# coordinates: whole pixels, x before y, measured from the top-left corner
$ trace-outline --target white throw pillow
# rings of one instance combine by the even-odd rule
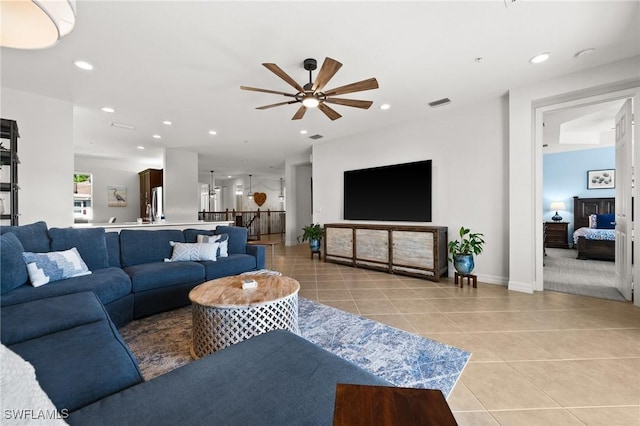
[[[73,277],[91,274],[91,272],[81,257],[77,249],[74,247],[68,250],[44,253],[23,252],[23,258],[26,264],[31,284],[36,287],[49,283]]]
[[[219,235],[214,235],[210,236],[206,235],[197,235],[197,243],[219,243],[218,257],[228,257],[228,241],[229,237],[228,234],[221,234]]]
[[[3,424],[12,425],[68,425],[63,419],[69,415],[66,409],[58,411],[48,396],[42,389],[37,380],[34,367],[15,353],[3,345],[0,345],[0,364],[1,368],[0,381],[0,404],[2,408]]]
[[[200,243],[181,243],[170,241],[170,245],[174,248],[171,259],[164,258],[165,262],[184,261],[217,261],[217,256],[218,244]]]

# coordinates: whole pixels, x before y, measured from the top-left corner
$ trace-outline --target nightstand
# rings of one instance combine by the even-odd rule
[[[545,225],[546,230],[545,241],[545,246],[548,248],[560,248],[567,249],[569,248],[568,241],[568,222],[546,222]]]

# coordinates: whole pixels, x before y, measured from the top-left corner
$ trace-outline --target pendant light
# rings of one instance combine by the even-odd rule
[[[76,19],[75,4],[77,0],[59,0],[55,1],[35,0],[24,0],[20,1],[0,1],[0,15],[2,15],[2,26],[0,30],[0,46],[22,49],[38,49],[52,46],[62,37],[68,34],[73,30]]]
[[[252,176],[253,175],[249,174],[249,191],[247,195],[247,196],[249,199],[253,199],[253,194],[251,190],[251,180]]]
[[[215,201],[216,197],[216,193],[214,185],[214,171],[212,170],[210,171],[211,175],[209,190],[209,194],[210,198],[214,199]]]
[[[280,178],[280,192],[279,199],[282,203],[284,201],[283,184],[283,178]]]

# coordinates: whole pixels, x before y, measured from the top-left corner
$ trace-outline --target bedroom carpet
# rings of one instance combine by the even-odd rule
[[[610,261],[588,260],[576,259],[577,251],[572,249],[561,249],[547,248],[546,253],[544,271],[544,289],[586,296],[619,301],[626,301],[615,285],[615,263]]]
[[[445,396],[449,395],[470,357],[470,353],[447,345],[306,299],[299,298],[299,323],[302,337],[345,359],[350,361],[398,386],[405,387],[440,389]],[[129,323],[119,330],[125,341],[136,357],[146,381],[192,361],[190,354],[191,334],[191,307],[186,307]]]

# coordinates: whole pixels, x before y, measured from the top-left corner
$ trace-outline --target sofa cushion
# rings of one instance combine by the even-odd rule
[[[56,409],[51,400],[39,385],[33,366],[23,359],[19,355],[2,345],[0,345],[0,361],[3,392],[0,395],[0,405],[3,409],[4,419],[7,423],[26,425],[31,419],[35,425],[43,420],[34,416],[34,418],[20,420],[15,417],[8,417],[14,412],[23,413],[27,410],[31,410],[35,413],[46,413],[46,424],[51,426],[68,425],[62,418],[69,414],[66,410],[56,414]]]
[[[216,261],[219,244],[217,243],[178,243],[171,241],[170,244],[173,248],[172,257],[163,259],[165,262],[186,261]]]
[[[0,311],[0,336],[2,344],[10,345],[49,334],[68,329],[84,324],[104,319],[103,309],[95,294],[88,291],[72,294],[42,299],[4,307]]]
[[[185,242],[189,243],[193,243],[197,242],[197,236],[200,235],[209,236],[214,235],[214,232],[210,230],[188,228],[183,231],[184,236],[185,238]]]
[[[67,409],[72,411],[143,381],[143,378],[136,361],[105,312],[102,320],[85,324],[12,345],[9,348],[34,366],[39,383],[58,409]],[[72,315],[74,307],[72,306],[68,315]]]
[[[124,271],[131,277],[132,289],[133,293],[164,287],[190,282],[195,282],[204,280],[205,274],[205,270],[204,266],[196,262],[158,262],[154,263],[148,263],[124,267]]]
[[[236,275],[248,271],[255,270],[257,267],[256,257],[245,254],[234,254],[227,257],[218,258],[216,262],[206,261],[198,262],[203,265],[205,269],[205,280],[210,280],[232,275]]]
[[[25,251],[42,253],[50,251],[50,240],[47,229],[47,225],[43,220],[32,224],[17,226],[4,226],[0,227],[0,234],[11,232],[15,234],[22,244],[25,250]]]
[[[247,239],[248,233],[247,229],[243,227],[229,226],[217,226],[214,232],[216,235],[229,234],[228,249],[228,254],[246,254]]]
[[[91,291],[96,294],[102,303],[106,304],[121,298],[131,293],[131,281],[128,275],[120,268],[106,268],[95,271],[90,275],[71,278],[57,282],[51,285],[47,285],[35,288],[30,285],[24,285],[4,295],[0,300],[3,307],[19,303],[51,297],[87,291]]]
[[[68,422],[72,425],[152,424],[156,426],[181,424],[242,425],[332,425],[337,383],[347,383],[390,386],[389,383],[362,369],[289,332],[277,330],[252,338],[174,370],[147,382],[137,385],[71,413]]]
[[[4,294],[26,283],[28,279],[26,265],[22,256],[24,249],[21,243],[14,233],[5,233],[0,236],[0,293]]]
[[[104,228],[50,228],[49,233],[51,240],[51,251],[58,251],[65,250],[75,247],[91,271],[104,268],[109,267],[109,258],[105,236],[105,232]]]
[[[121,267],[120,256],[120,251],[119,234],[116,232],[105,232],[105,239],[107,248],[109,263],[109,267]]]
[[[31,284],[35,287],[69,278],[91,274],[91,273],[75,247],[68,250],[45,253],[39,253],[23,252],[22,255],[26,264]]]
[[[131,230],[125,229],[120,232],[121,263],[123,267],[148,263],[161,262],[166,258],[170,258],[172,253],[172,248],[169,243],[170,241],[179,242],[185,242],[183,233],[179,230],[155,230],[151,231],[143,230]]]

